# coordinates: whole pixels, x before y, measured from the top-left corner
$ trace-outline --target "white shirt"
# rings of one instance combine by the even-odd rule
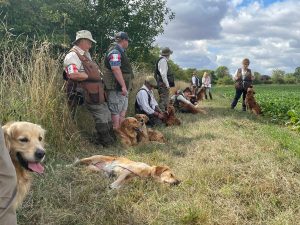
[[[209,76],[205,77],[203,75],[202,80],[202,85],[203,87],[207,87],[210,88],[211,86],[211,78]]]
[[[187,104],[191,104],[192,106],[192,103],[184,97],[181,95],[176,95],[178,96],[174,95],[171,97],[172,102],[176,102],[175,101],[177,97],[177,100],[183,102]]]
[[[70,51],[65,57],[63,65],[64,65],[64,68],[68,67],[70,65],[76,65],[78,72],[84,72],[84,69],[81,61],[76,53],[77,52]],[[91,58],[90,53],[88,52],[86,52],[77,46],[75,46],[71,49],[74,49],[78,51],[80,55],[84,55],[85,54],[90,60]]]
[[[196,85],[196,76],[194,74],[192,77],[192,85]]]
[[[168,63],[168,59],[164,56],[161,57],[163,57],[158,63],[158,69],[161,75],[163,82],[166,86],[168,89],[169,87],[169,83],[167,79],[168,66],[167,61]]]
[[[155,111],[155,107],[158,106],[157,100],[156,102],[152,89],[151,92],[147,87],[146,85],[143,85],[141,89],[145,89],[146,90],[141,90],[137,93],[136,98],[137,102],[141,109],[149,115],[153,114]],[[150,104],[149,106],[148,95],[149,94],[151,98]],[[147,90],[147,94],[146,92]]]
[[[244,81],[245,76],[247,72],[247,69],[241,68],[242,74],[242,78]],[[238,73],[239,69],[237,69],[235,73],[235,76],[233,77],[237,78]],[[252,72],[252,69],[251,71],[251,77],[253,77],[254,76]]]

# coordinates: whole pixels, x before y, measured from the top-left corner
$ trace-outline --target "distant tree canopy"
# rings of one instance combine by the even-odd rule
[[[53,43],[61,47],[69,47],[70,43],[74,40],[76,31],[84,29],[91,31],[97,42],[96,49],[101,55],[107,50],[112,38],[116,32],[121,31],[127,32],[132,40],[131,46],[129,52],[130,56],[133,61],[142,61],[149,56],[151,48],[156,36],[163,33],[163,26],[174,18],[174,14],[166,5],[166,0],[112,0],[114,1],[105,0],[11,0],[0,1],[0,14],[1,20],[5,23],[8,28],[14,28],[10,31],[16,35],[24,34],[30,38],[42,39],[45,37]]]

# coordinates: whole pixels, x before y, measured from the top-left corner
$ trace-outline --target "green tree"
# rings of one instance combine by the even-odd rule
[[[229,70],[226,66],[220,66],[216,69],[215,74],[218,79],[226,77],[230,77]]]
[[[284,79],[285,71],[277,69],[276,69],[272,71],[271,80],[272,78],[273,83],[283,84],[284,83]]]
[[[150,54],[150,50],[157,35],[163,33],[164,25],[174,18],[174,14],[166,5],[166,0],[115,0],[113,1],[101,0],[6,0],[6,4],[0,4],[1,18],[9,28],[13,28],[13,33],[16,35],[24,34],[30,38],[37,38],[41,39],[45,36],[53,43],[57,44],[57,46],[64,47],[69,46],[74,39],[76,31],[83,29],[90,30],[97,42],[96,51],[102,54],[106,51],[114,34],[118,31],[127,31],[132,41],[128,53],[132,60],[142,62]]]
[[[285,73],[284,79],[284,83],[290,84],[294,84],[297,83],[297,80],[295,76],[294,77],[294,73],[287,73],[286,75]]]
[[[261,82],[261,74],[258,72],[254,72],[254,76],[255,78],[253,82],[255,83],[253,84],[260,84]]]
[[[297,67],[295,70],[294,75],[298,83],[299,81],[300,83],[300,67]]]

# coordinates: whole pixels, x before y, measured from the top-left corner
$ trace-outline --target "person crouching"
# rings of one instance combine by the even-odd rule
[[[150,76],[147,76],[145,80],[144,84],[136,94],[135,111],[136,114],[144,114],[148,116],[149,120],[147,124],[147,125],[151,126],[160,125],[163,123],[162,121],[164,117],[163,113],[159,107],[157,102],[154,96],[153,89],[157,87],[157,83],[154,77]]]

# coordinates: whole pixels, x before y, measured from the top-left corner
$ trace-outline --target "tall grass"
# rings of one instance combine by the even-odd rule
[[[0,42],[1,50],[0,75],[2,79],[0,81],[0,121],[3,124],[9,121],[16,121],[21,120],[41,124],[47,131],[47,141],[51,144],[51,148],[55,149],[59,149],[63,146],[69,145],[74,142],[78,142],[78,135],[77,129],[70,117],[69,110],[66,103],[65,94],[63,87],[64,83],[61,76],[62,70],[62,55],[55,55],[51,54],[51,45],[47,42],[42,43],[37,41],[32,42],[26,41],[21,41],[16,38],[11,38],[8,33]]]

